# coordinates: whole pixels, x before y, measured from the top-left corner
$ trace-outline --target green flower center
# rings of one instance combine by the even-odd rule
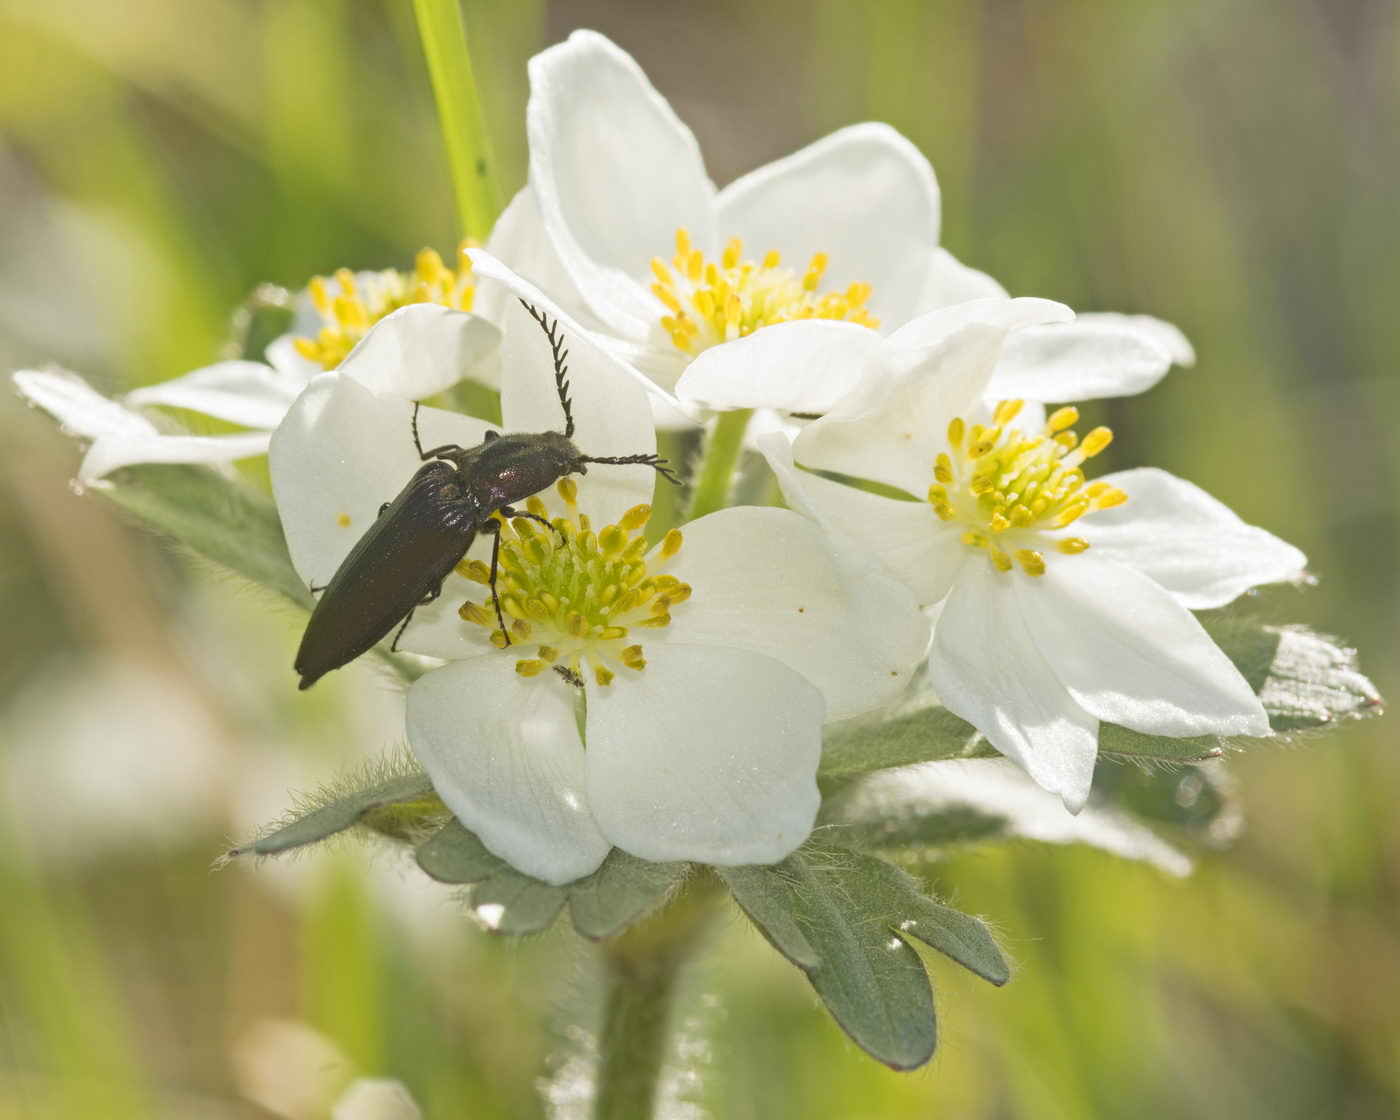
[[[620,668],[640,673],[647,661],[633,631],[668,626],[671,608],[691,597],[691,587],[670,574],[650,574],[646,558],[648,543],[641,533],[652,513],[649,505],[634,506],[617,523],[593,532],[588,516],[577,511],[577,485],[565,478],[557,486],[571,516],[552,519],[550,530],[523,516],[502,524],[497,589],[510,638],[508,648],[488,593],[483,601],[468,601],[459,609],[460,618],[491,630],[491,641],[502,649],[532,649],[533,655],[517,659],[516,671],[532,677],[551,667],[570,683],[583,684],[583,672],[590,671],[598,685],[609,686]],[[459,564],[459,571],[474,582],[490,586],[489,566],[478,559]],[[662,541],[654,562],[664,563],[679,552],[683,535],[673,528]],[[526,504],[530,514],[546,517],[546,506],[535,496]]]

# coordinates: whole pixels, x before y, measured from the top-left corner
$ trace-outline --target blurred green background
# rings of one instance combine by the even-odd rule
[[[1201,359],[1148,394],[1102,409],[1117,432],[1110,467],[1155,463],[1201,484],[1240,513],[1305,548],[1321,585],[1270,597],[1277,616],[1348,636],[1384,695],[1400,692],[1400,442],[1387,437],[1400,416],[1400,221],[1400,9],[1385,0],[1209,0],[808,3],[467,0],[474,58],[507,193],[524,181],[525,59],[580,25],[601,30],[632,52],[696,133],[719,183],[846,123],[883,118],[909,135],[933,161],[944,191],[946,245],[1011,288],[1089,309],[1153,312],[1184,327]],[[568,1116],[581,1044],[558,1030],[587,999],[587,948],[563,930],[522,944],[488,937],[405,871],[348,850],[280,866],[208,872],[225,839],[279,814],[287,798],[399,736],[396,696],[370,671],[351,669],[304,697],[289,686],[299,620],[243,587],[196,569],[67,489],[79,453],[8,394],[0,404],[0,938],[0,1117],[314,1117],[351,1071],[403,1079],[430,1117],[537,1116],[537,1078]],[[928,1070],[897,1076],[855,1052],[792,971],[737,919],[716,942],[687,1013],[701,1101],[715,1117],[1392,1117],[1400,1108],[1400,767],[1385,718],[1295,750],[1258,751],[1232,760],[1250,823],[1242,840],[1182,883],[1088,850],[1021,847],[950,858],[936,875],[940,891],[994,920],[1021,969],[1001,991],[937,960],[942,1046]],[[0,366],[60,362],[113,391],[179,374],[218,357],[231,310],[262,280],[298,287],[316,271],[406,264],[421,244],[450,249],[457,232],[431,97],[407,0],[6,0],[0,7]]]

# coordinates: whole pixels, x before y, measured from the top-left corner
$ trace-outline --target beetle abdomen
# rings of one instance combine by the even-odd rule
[[[325,674],[362,655],[392,631],[426,597],[434,593],[471,546],[481,512],[478,501],[460,493],[456,468],[437,460],[424,466],[350,551],[326,587],[310,618],[294,663],[304,690]]]

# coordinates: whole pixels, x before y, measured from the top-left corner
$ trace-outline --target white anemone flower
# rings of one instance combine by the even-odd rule
[[[844,128],[717,191],[707,174],[697,141],[631,57],[597,32],[580,31],[531,59],[528,112],[529,182],[502,216],[493,252],[553,294],[617,353],[669,389],[689,364],[716,366],[733,382],[799,373],[853,332],[893,332],[926,312],[970,300],[1007,297],[994,279],[958,263],[939,243],[941,198],[930,164],[907,139],[885,124],[867,123]],[[1022,331],[1008,342],[1001,360],[1007,372],[1098,369],[1112,394],[1142,391],[1174,364],[1191,362],[1191,349],[1176,328],[1146,316],[1084,315],[1076,321]],[[799,414],[824,411],[815,398],[789,402]],[[771,332],[770,345],[755,349],[734,343]],[[703,403],[717,410],[750,406],[710,396]],[[1069,399],[1051,392],[1037,400]]]
[[[1002,402],[984,424],[975,422],[1005,330],[975,323],[944,340],[914,367],[886,380],[879,394],[812,423],[792,444],[767,436],[762,445],[793,507],[865,541],[936,619],[928,672],[945,707],[973,723],[994,746],[1077,812],[1090,791],[1100,720],[1161,736],[1267,735],[1268,718],[1251,688],[1190,611],[1223,605],[1257,584],[1299,578],[1306,562],[1301,552],[1241,519],[1200,489],[1158,469],[1134,469],[1087,482],[1082,464],[1107,446],[1112,433],[1099,427],[1080,440],[1070,431],[1078,412],[1064,407],[1030,430],[1018,426],[1019,400]],[[793,454],[805,466],[885,484],[912,499],[888,498],[794,469]]]
[[[77,477],[87,485],[123,467],[144,463],[221,463],[266,454],[271,433],[314,376],[356,358],[360,376],[369,389],[417,399],[440,393],[470,374],[489,381],[500,333],[484,315],[471,313],[475,292],[468,267],[448,268],[434,251],[420,251],[413,272],[338,272],[331,278],[316,277],[300,299],[294,328],[268,345],[265,362],[225,360],[167,381],[134,390],[118,402],[101,395],[76,374],[53,370],[21,370],[12,377],[22,396],[54,416],[71,435],[91,441]],[[154,405],[187,409],[252,430],[224,435],[169,434],[144,413]]]
[[[656,479],[650,467],[597,465],[530,500],[529,511],[552,521],[549,529],[522,518],[501,530],[499,590],[510,639],[506,645],[485,584],[490,550],[480,540],[434,602],[417,610],[398,648],[447,660],[411,685],[407,699],[408,740],[447,806],[496,853],[521,870],[552,883],[569,882],[596,869],[614,845],[644,859],[736,864],[776,862],[808,836],[820,800],[815,779],[824,722],[871,708],[901,691],[927,648],[928,626],[909,593],[861,555],[835,549],[814,522],[788,510],[732,507],[671,531],[652,547],[642,536]],[[348,367],[315,380],[274,435],[270,456],[273,484],[294,564],[308,582],[325,583],[364,530],[420,464],[409,434],[410,404],[369,390]],[[539,292],[495,264],[495,272],[517,294],[558,320],[568,346],[576,445],[591,457],[652,453],[656,447],[647,387],[636,373],[600,349]],[[563,419],[547,342],[536,321],[513,303],[502,319],[502,426],[511,431],[561,430]],[[425,445],[479,443],[487,424],[426,408],[419,419]]]

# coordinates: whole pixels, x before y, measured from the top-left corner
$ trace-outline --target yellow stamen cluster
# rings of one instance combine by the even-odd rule
[[[394,311],[414,303],[431,303],[462,311],[471,311],[475,294],[470,263],[464,251],[475,242],[463,241],[459,248],[457,268],[449,268],[436,251],[426,247],[417,254],[414,271],[407,273],[391,270],[359,275],[343,267],[331,277],[316,276],[308,285],[309,294],[323,325],[314,338],[298,337],[294,342],[297,353],[329,370],[338,366],[372,325]]]
[[[947,433],[950,452],[938,454],[928,498],[939,518],[968,525],[961,539],[970,546],[985,550],[996,569],[1009,573],[1017,563],[1028,576],[1041,576],[1046,570],[1045,552],[1052,550],[1077,555],[1089,547],[1087,540],[1059,533],[1086,513],[1122,505],[1127,499],[1125,492],[1103,482],[1086,484],[1081,464],[1107,448],[1113,436],[1107,427],[1094,428],[1081,441],[1070,428],[1079,419],[1077,410],[1068,406],[1053,413],[1040,432],[1028,436],[1018,429],[1006,429],[1023,408],[1023,401],[1002,401],[997,407],[990,427],[956,418],[950,422]]]
[[[848,321],[875,329],[880,323],[865,307],[872,291],[869,283],[851,283],[844,292],[818,292],[828,261],[826,253],[815,254],[802,274],[781,266],[779,252],[770,250],[759,263],[742,259],[743,246],[740,237],[729,240],[718,263],[707,259],[701,250],[694,247],[685,228],[676,232],[676,253],[669,264],[658,257],[652,259],[653,291],[669,311],[660,320],[677,349],[692,355],[715,344],[743,337],[766,325],[798,319],[818,318]]]
[[[671,622],[670,609],[691,597],[691,587],[669,573],[649,574],[646,556],[648,545],[641,532],[652,514],[649,505],[634,506],[615,524],[593,531],[588,516],[577,511],[577,486],[567,478],[557,485],[571,516],[552,519],[550,530],[522,516],[502,526],[497,589],[510,637],[509,649],[533,653],[516,661],[516,672],[531,677],[553,667],[567,682],[581,683],[586,668],[601,687],[611,684],[619,667],[639,673],[647,664],[642,645],[634,640],[633,630],[662,628]],[[460,618],[491,630],[491,641],[502,649],[507,647],[488,593],[483,601],[468,601],[459,609]],[[663,565],[678,552],[683,541],[679,530],[669,531],[652,561]],[[489,586],[489,566],[478,559],[459,564],[459,572],[474,581]],[[546,506],[535,496],[526,504],[530,513],[546,517]]]

